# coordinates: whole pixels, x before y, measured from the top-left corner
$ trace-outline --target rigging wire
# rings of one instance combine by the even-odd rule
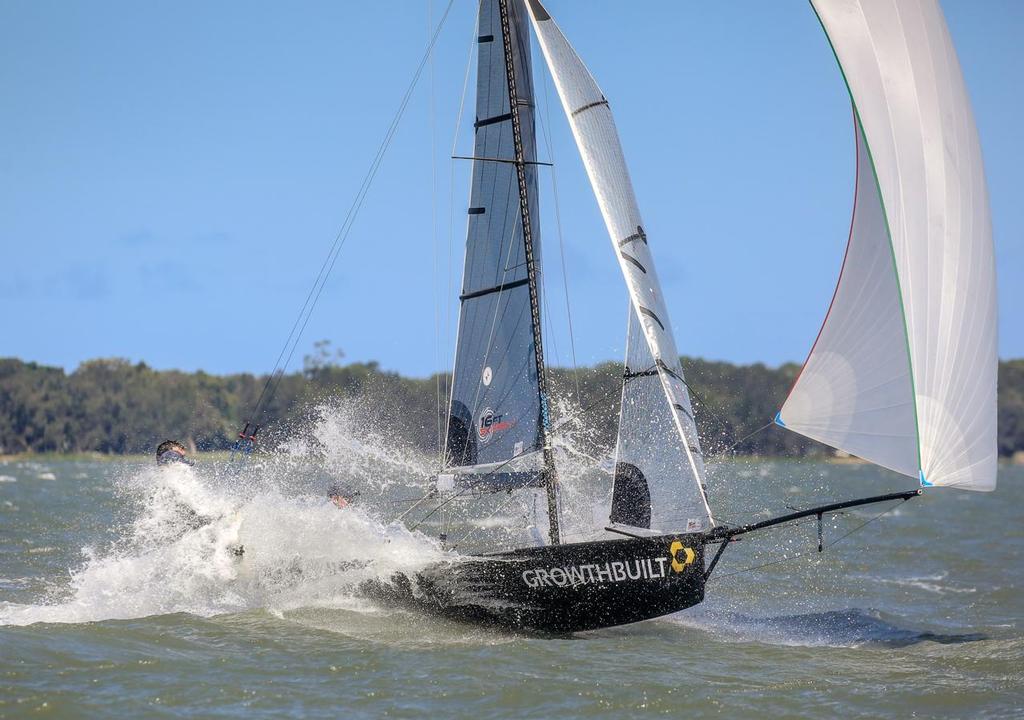
[[[559,247],[570,347],[573,366],[573,375],[577,398],[580,398],[580,390],[578,366],[576,354],[567,269],[565,257],[564,243],[557,183],[554,147],[549,131],[550,123],[550,106],[548,84],[548,74],[542,72],[544,88],[544,114],[541,118],[541,128],[551,165],[551,176],[553,204]]]
[[[720,455],[732,452],[734,450],[741,444],[747,440],[774,425],[774,420],[772,420],[755,430],[747,434],[729,446],[721,450],[717,451],[705,456],[706,460],[716,457]]]
[[[475,525],[470,527],[470,529],[450,545],[450,550],[454,550],[472,536],[484,527],[488,522],[509,505],[513,497],[512,493],[508,492],[506,498],[494,508],[494,510]]]
[[[340,253],[354,225],[355,221],[388,149],[425,67],[432,56],[433,49],[455,1],[449,0],[408,85],[402,97],[401,101],[367,170],[360,186],[337,233],[303,304],[252,411],[251,416],[257,431],[260,418],[279,387],[282,377],[291,360]],[[255,438],[255,430],[250,439]]]
[[[550,343],[552,361],[555,367],[561,366],[561,357],[558,349],[557,334],[554,327],[553,314],[550,310],[550,306],[548,300],[548,287],[547,276],[543,268],[543,257],[541,257],[540,267],[538,268],[538,272],[542,289],[541,296],[543,322],[546,328],[546,339]]]
[[[432,281],[434,300],[434,358],[435,368],[441,368],[441,344],[440,327],[441,299],[439,295],[439,249],[437,199],[438,192],[437,165],[436,120],[435,98],[436,90],[433,53],[429,60],[429,98],[428,107],[430,138],[431,176],[431,232],[433,256]],[[439,370],[435,375],[435,395],[436,405],[435,420],[438,448],[438,468],[443,461],[441,376]],[[433,22],[433,0],[427,0],[427,35],[429,40]]]
[[[729,431],[735,438],[735,431],[732,425],[718,414],[713,406],[704,399],[702,395],[695,390],[685,378],[682,381],[688,391],[712,416],[722,427],[723,429]],[[764,428],[763,427],[751,434],[755,434]],[[714,455],[719,453],[713,453],[712,456]]]
[[[454,250],[454,213],[455,175],[457,146],[463,119],[473,59],[474,49],[478,45],[476,32],[479,22],[480,5],[478,3],[473,24],[473,32],[469,43],[458,112],[454,129],[449,164],[449,222],[447,256],[447,290],[445,296],[445,340],[451,348],[451,327],[453,288]],[[450,411],[444,421],[444,434],[439,452],[441,457],[441,467],[444,467],[447,460],[445,453],[450,420]],[[445,402],[444,407],[449,408],[454,387],[448,383],[454,380],[452,374],[444,373]]]
[[[444,508],[448,505],[468,492],[475,490],[488,479],[496,475],[500,471],[511,463],[520,458],[522,456],[516,456],[505,461],[499,464],[486,473],[481,476],[438,504],[433,509],[414,524],[408,528],[412,531],[422,524],[434,514]],[[437,488],[432,488],[420,499],[423,501],[437,495]],[[492,494],[498,492],[502,492],[505,490],[494,490]],[[408,511],[401,515],[402,518],[410,512]]]
[[[564,417],[558,424],[554,426],[550,432],[553,435],[566,425],[593,410],[599,405],[613,395],[619,395],[622,391],[622,384],[616,384],[598,395],[598,397],[586,406],[581,406],[579,410]],[[643,372],[649,372],[657,368],[653,365]]]

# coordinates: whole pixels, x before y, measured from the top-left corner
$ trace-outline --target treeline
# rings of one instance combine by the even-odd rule
[[[0,359],[0,454],[27,452],[148,453],[162,439],[179,438],[199,450],[229,450],[268,378],[246,374],[216,376],[201,372],[159,371],[118,358],[84,362],[74,372],[13,359]],[[336,401],[352,409],[368,429],[401,445],[436,452],[438,444],[438,401],[449,381],[446,375],[414,380],[380,369],[376,363],[340,364],[319,346],[320,354],[307,360],[304,370],[283,376],[262,418],[264,442],[270,444],[289,435],[320,402]],[[683,358],[706,453],[730,452],[764,455],[800,455],[832,452],[820,445],[770,425],[799,368],[794,363],[772,368],[757,364],[743,366]],[[569,399],[555,406],[555,422],[598,446],[610,447],[616,430],[621,366],[615,362],[577,370],[552,369],[550,379],[554,396]],[[1024,450],[1024,359],[999,364],[999,452],[1005,457]]]

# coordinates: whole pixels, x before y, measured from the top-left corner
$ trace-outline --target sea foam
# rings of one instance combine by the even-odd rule
[[[410,573],[446,556],[435,539],[393,521],[391,505],[372,502],[386,493],[387,486],[400,482],[421,483],[427,467],[418,458],[390,455],[371,439],[351,437],[352,418],[326,408],[307,428],[311,442],[294,441],[269,457],[216,464],[133,467],[114,479],[118,502],[126,518],[117,541],[105,548],[82,548],[83,563],[70,571],[70,583],[45,601],[35,604],[0,603],[0,624],[76,623],[184,612],[206,616],[260,608],[277,613],[300,607],[348,605],[366,580],[389,580],[397,572]],[[325,490],[332,478],[340,476],[363,493],[355,504],[340,510],[328,501]]]

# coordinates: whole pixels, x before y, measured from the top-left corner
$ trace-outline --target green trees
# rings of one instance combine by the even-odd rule
[[[0,360],[0,453],[94,451],[117,454],[150,452],[159,441],[173,436],[200,450],[229,449],[267,380],[247,373],[216,377],[203,372],[159,371],[118,358],[86,361],[73,372],[8,358]],[[261,418],[261,436],[270,441],[288,434],[291,421],[301,420],[308,409],[325,400],[340,399],[356,406],[359,419],[377,434],[426,451],[436,451],[443,428],[437,399],[450,380],[444,375],[417,380],[382,370],[376,362],[340,364],[342,355],[323,342],[307,357],[303,371],[282,376],[276,393]],[[762,455],[800,455],[832,452],[825,447],[770,425],[800,367],[791,363],[774,369],[760,364],[743,366],[685,358],[683,362],[707,455],[730,451]],[[611,362],[577,370],[553,367],[550,372],[553,397],[572,399],[555,404],[555,423],[573,426],[583,441],[608,448],[615,440],[622,366]],[[1002,361],[999,371],[999,451],[1005,457],[1024,450],[1024,360]]]
[[[1000,455],[1009,456],[1017,452],[1024,452],[1024,359],[1000,362],[998,381],[999,406],[998,427],[998,444]]]
[[[25,363],[11,359],[0,359],[0,452],[16,452],[31,450],[42,452],[65,451],[73,449],[67,440],[70,418],[70,399],[67,394],[66,379],[62,369],[41,366],[35,363]]]

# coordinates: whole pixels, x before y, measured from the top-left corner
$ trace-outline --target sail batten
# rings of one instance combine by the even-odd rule
[[[778,416],[782,426],[920,480],[923,485],[946,485],[975,490],[994,490],[996,477],[996,390],[997,344],[994,257],[986,189],[979,142],[957,57],[936,0],[811,0],[849,89],[854,108],[858,166],[853,222],[847,252],[833,301],[814,346]]]
[[[607,98],[541,3],[536,0],[526,2],[542,52],[552,76],[594,192],[631,299],[627,368],[655,368],[656,375],[624,381],[617,452],[616,488],[633,488],[620,497],[650,498],[650,515],[638,511],[634,516],[666,530],[702,530],[713,524],[703,489],[704,468],[698,435],[668,312]]]

